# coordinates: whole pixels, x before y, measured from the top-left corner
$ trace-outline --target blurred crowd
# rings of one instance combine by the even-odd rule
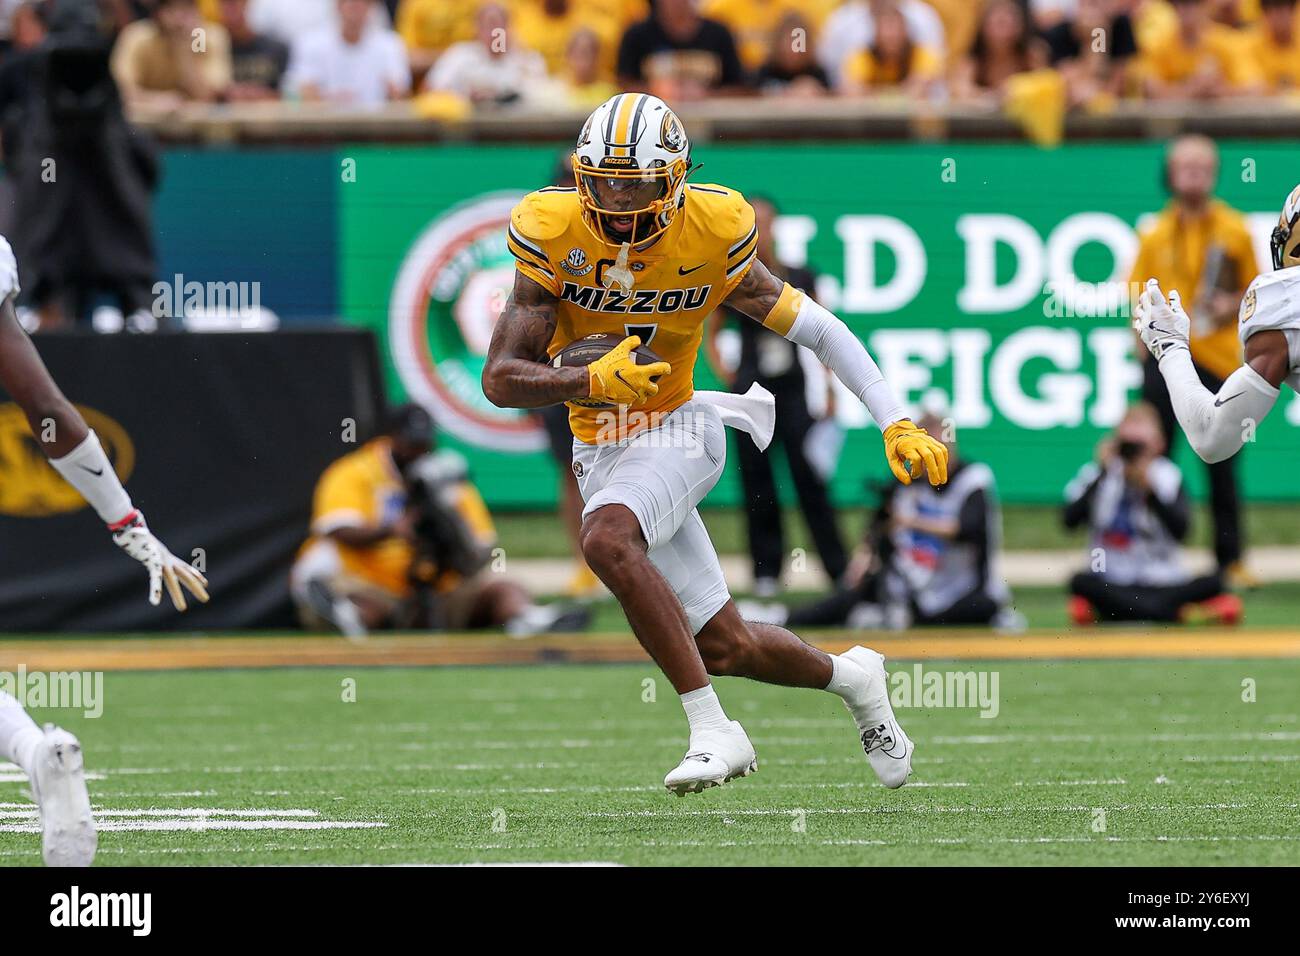
[[[648,90],[674,103],[721,95],[806,98],[902,97],[1051,115],[1074,109],[1103,111],[1122,98],[1201,100],[1290,93],[1300,75],[1300,33],[1295,0],[98,0],[114,41],[111,71],[128,103],[163,109],[182,102],[296,99],[363,108],[411,98],[430,115],[453,115],[510,104],[533,108],[590,109],[619,89]],[[4,60],[45,43],[51,0],[0,0],[0,42]]]

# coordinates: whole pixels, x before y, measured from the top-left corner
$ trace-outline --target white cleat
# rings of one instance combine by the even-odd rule
[[[739,722],[731,721],[729,729],[724,731],[703,731],[698,735],[692,735],[690,750],[676,768],[668,773],[664,780],[665,788],[681,797],[688,793],[696,793],[757,771],[756,752]]]
[[[911,761],[915,746],[896,720],[888,694],[888,682],[883,655],[864,646],[857,646],[839,656],[859,666],[868,675],[873,698],[870,711],[878,717],[868,721],[860,720],[855,716],[863,748],[874,771],[882,784],[893,790],[904,785],[911,771]]]
[[[81,745],[75,736],[48,723],[44,729],[44,738],[36,752],[31,780],[33,796],[38,806],[42,830],[43,859],[48,867],[90,866],[97,848],[97,837],[85,781]]]

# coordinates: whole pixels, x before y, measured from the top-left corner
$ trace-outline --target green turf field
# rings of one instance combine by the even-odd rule
[[[1035,505],[1008,505],[1003,508],[1003,547],[1008,550],[1078,549],[1082,554],[1087,535],[1082,531],[1068,532],[1061,523],[1060,508]],[[499,511],[492,514],[502,541],[513,558],[567,557],[570,545],[555,512],[517,512]],[[1254,546],[1291,545],[1300,540],[1300,509],[1291,503],[1252,502],[1243,512],[1246,542]],[[744,512],[735,508],[706,508],[702,511],[711,538],[720,554],[747,553]],[[847,504],[838,510],[840,530],[847,544],[859,541],[867,519],[867,510]],[[1213,523],[1206,505],[1195,505],[1187,546],[1209,546]],[[814,547],[797,510],[787,507],[784,518],[787,546],[809,549]]]
[[[1244,594],[1246,627],[1293,628],[1297,623],[1297,610],[1300,606],[1300,582],[1272,582]],[[1014,605],[1025,617],[1029,627],[1061,629],[1068,627],[1064,587],[1021,586],[1013,588]],[[626,620],[620,607],[612,599],[595,604],[592,630],[606,632],[627,630]],[[782,602],[795,606],[824,596],[824,592],[787,592],[780,597]]]
[[[1300,864],[1300,723],[1300,660],[1243,661],[930,663],[927,669],[997,672],[999,715],[985,720],[972,709],[904,709],[899,715],[919,745],[912,784],[894,793],[876,786],[840,702],[828,695],[721,679],[718,689],[731,714],[744,722],[760,754],[758,775],[679,800],[658,784],[683,753],[686,725],[670,688],[658,677],[656,702],[646,701],[652,666],[312,669],[108,673],[103,718],[91,721],[61,710],[36,714],[65,724],[83,739],[102,838],[98,864],[284,864],[608,861],[631,864]],[[39,864],[38,838],[14,768],[0,768],[0,862]],[[1256,702],[1242,701],[1246,680],[1254,682]]]

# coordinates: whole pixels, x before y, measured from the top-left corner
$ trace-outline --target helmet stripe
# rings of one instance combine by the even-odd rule
[[[643,94],[639,96],[631,121],[629,134],[628,138],[629,142],[635,143],[639,137],[638,131],[644,107],[649,98],[647,95]]]
[[[630,139],[629,132],[630,120],[637,102],[644,98],[644,94],[625,95],[618,106],[615,128],[616,135],[614,141],[617,145],[615,155],[624,156],[630,155],[630,150],[627,145]]]

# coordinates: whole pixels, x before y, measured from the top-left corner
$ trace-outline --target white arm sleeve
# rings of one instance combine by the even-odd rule
[[[906,416],[867,349],[844,323],[806,294],[786,338],[809,349],[862,401],[881,430]]]
[[[1248,427],[1252,432],[1270,411],[1279,396],[1279,389],[1273,387],[1249,365],[1243,365],[1227,378],[1216,396],[1202,385],[1186,348],[1170,351],[1158,364],[1167,384],[1176,416],[1196,454],[1209,464],[1225,460],[1241,449]]]

